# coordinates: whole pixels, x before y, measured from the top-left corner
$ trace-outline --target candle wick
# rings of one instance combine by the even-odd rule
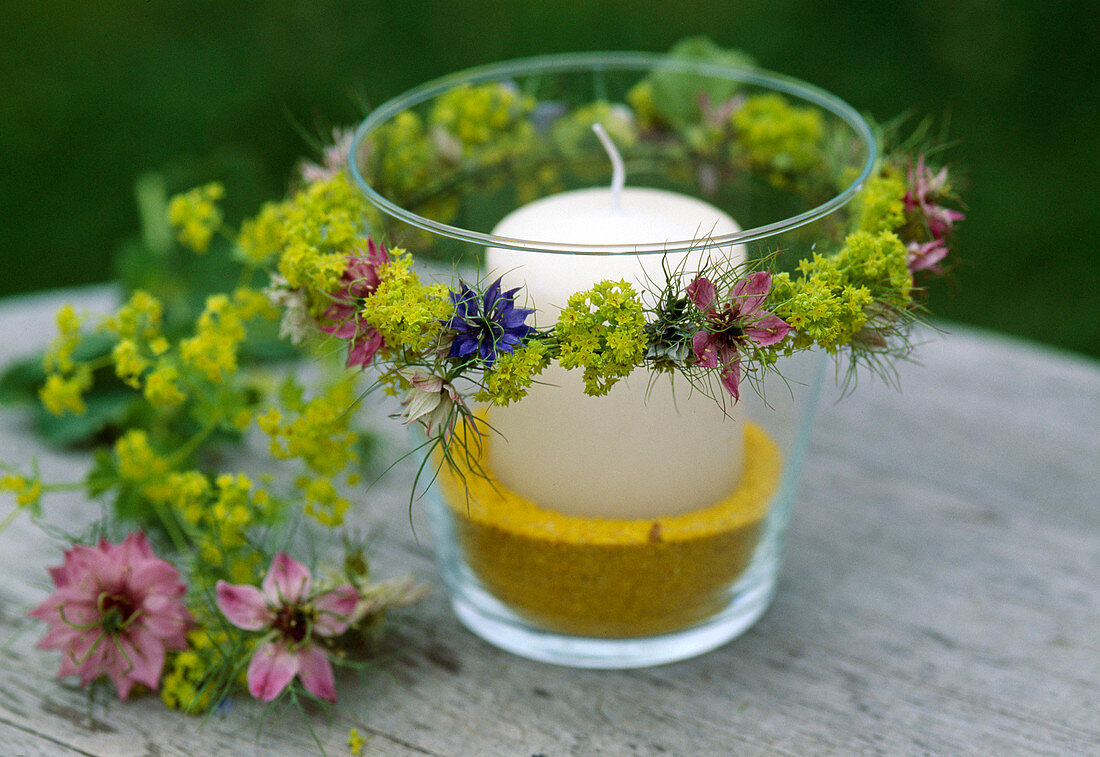
[[[595,123],[592,128],[610,158],[612,165],[612,180],[611,185],[612,205],[615,210],[621,209],[621,197],[623,188],[625,184],[625,167],[621,156],[615,145],[601,124]]]

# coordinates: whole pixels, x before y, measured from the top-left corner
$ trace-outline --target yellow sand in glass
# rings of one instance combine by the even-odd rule
[[[457,538],[467,563],[486,589],[518,614],[548,630],[582,636],[617,638],[647,636],[680,630],[707,619],[728,605],[730,589],[747,566],[762,535],[763,522],[780,477],[782,462],[779,450],[760,426],[744,421],[744,469],[736,489],[728,497],[707,508],[674,516],[631,520],[606,519],[567,515],[541,508],[503,487],[484,467],[485,478],[465,467],[454,473],[444,465],[439,478],[444,498],[454,516]],[[479,450],[469,449],[475,465],[482,465],[492,438],[486,438]],[[455,460],[464,465],[460,430],[455,440]]]

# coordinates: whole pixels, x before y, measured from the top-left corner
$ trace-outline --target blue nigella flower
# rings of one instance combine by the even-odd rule
[[[533,310],[515,307],[514,297],[519,287],[501,294],[501,281],[498,277],[481,297],[461,280],[461,292],[450,291],[449,295],[455,307],[455,313],[445,324],[447,328],[456,332],[448,357],[462,360],[476,355],[486,367],[491,367],[501,353],[509,353],[536,329],[524,323]]]

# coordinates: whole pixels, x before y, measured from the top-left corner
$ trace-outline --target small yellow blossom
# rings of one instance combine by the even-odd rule
[[[359,757],[362,753],[362,748],[366,742],[355,727],[349,730],[347,742],[351,754]]]
[[[173,364],[160,361],[152,372],[147,376],[144,391],[144,396],[153,407],[164,408],[178,405],[186,399],[186,395],[179,385],[179,371]]]
[[[549,365],[550,360],[547,346],[542,341],[532,341],[525,346],[500,355],[493,368],[486,376],[484,386],[475,398],[481,402],[488,402],[498,406],[506,406],[523,398],[527,393],[535,378]]]
[[[86,406],[83,400],[83,394],[92,387],[93,379],[91,371],[85,364],[77,367],[75,373],[67,379],[56,373],[48,375],[44,385],[39,390],[39,397],[46,410],[52,414],[59,416],[67,412],[79,415],[86,411]]]
[[[104,328],[115,333],[121,338],[133,338],[140,337],[147,340],[155,340],[160,334],[163,316],[163,304],[154,296],[143,290],[135,290],[128,301],[112,316],[106,319],[103,324]]]
[[[809,170],[820,164],[823,158],[824,119],[817,108],[793,106],[780,94],[767,94],[748,97],[743,104],[733,112],[731,119],[737,138],[736,149],[752,163],[781,172],[796,172]]]
[[[25,508],[34,508],[39,504],[43,491],[42,482],[37,479],[29,480],[24,477],[11,474],[7,474],[0,481],[0,491],[7,491],[16,494],[16,502],[18,507]]]
[[[168,461],[156,453],[150,446],[147,431],[135,428],[129,430],[116,441],[114,448],[120,478],[129,482],[143,482],[165,476],[169,469]]]
[[[112,350],[112,359],[115,364],[116,375],[126,384],[136,389],[141,388],[140,377],[149,364],[147,360],[141,357],[137,344],[131,339],[126,338],[118,342]]]
[[[407,349],[417,353],[428,349],[437,341],[442,330],[442,322],[454,311],[446,286],[441,284],[423,285],[413,267],[411,257],[404,249],[396,248],[390,251],[392,260],[379,268],[380,282],[374,293],[362,305],[362,317],[383,335],[386,350]]]
[[[559,362],[566,369],[584,367],[585,392],[592,396],[604,396],[618,380],[628,375],[640,362],[644,354],[647,341],[643,308],[632,285],[625,281],[602,281],[589,290],[570,296],[567,307],[561,311],[556,329],[560,345]]]
[[[229,375],[238,370],[238,349],[247,334],[239,314],[226,294],[214,294],[207,298],[205,309],[198,319],[195,336],[180,341],[180,356],[184,363],[200,371],[212,382],[221,383]]]
[[[221,227],[223,218],[217,202],[224,197],[224,188],[220,183],[214,182],[175,196],[170,201],[168,207],[168,217],[170,224],[178,229],[178,238],[181,243],[200,254],[207,252],[213,234]]]
[[[47,372],[57,371],[64,374],[70,373],[76,368],[72,358],[74,352],[80,341],[80,335],[81,321],[70,304],[66,304],[57,311],[55,318],[58,330],[58,335],[51,344],[44,357],[44,367]]]

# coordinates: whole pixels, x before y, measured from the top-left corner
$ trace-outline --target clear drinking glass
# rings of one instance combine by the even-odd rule
[[[635,260],[658,292],[662,276],[693,276],[694,267],[737,259],[770,257],[776,270],[794,271],[799,260],[842,238],[847,228],[848,204],[872,169],[876,145],[866,122],[841,100],[812,86],[771,73],[636,53],[590,53],[535,58],[472,69],[418,87],[374,110],[355,133],[351,174],[376,211],[369,220],[373,235],[422,259],[484,273],[487,247],[509,262],[506,280],[536,289],[541,283],[523,280],[524,271],[599,269],[599,260]],[[504,649],[535,659],[583,667],[636,667],[684,659],[717,647],[742,633],[766,610],[775,590],[785,532],[824,370],[825,356],[811,351],[781,360],[778,372],[743,383],[738,403],[640,368],[607,398],[576,402],[561,395],[580,391],[577,379],[551,371],[545,387],[508,409],[487,411],[487,423],[508,431],[487,436],[479,463],[495,479],[441,473],[426,498],[439,562],[456,615],[473,631]],[[624,159],[627,186],[657,189],[703,200],[733,217],[743,230],[628,245],[552,242],[493,234],[494,227],[514,209],[559,192],[610,185],[613,165],[589,126],[601,121]],[[624,491],[626,515],[608,515],[598,508]],[[574,491],[592,492],[597,510],[573,509]],[[555,308],[534,314],[540,327],[555,321]],[[633,501],[647,501],[637,517],[629,515]]]

